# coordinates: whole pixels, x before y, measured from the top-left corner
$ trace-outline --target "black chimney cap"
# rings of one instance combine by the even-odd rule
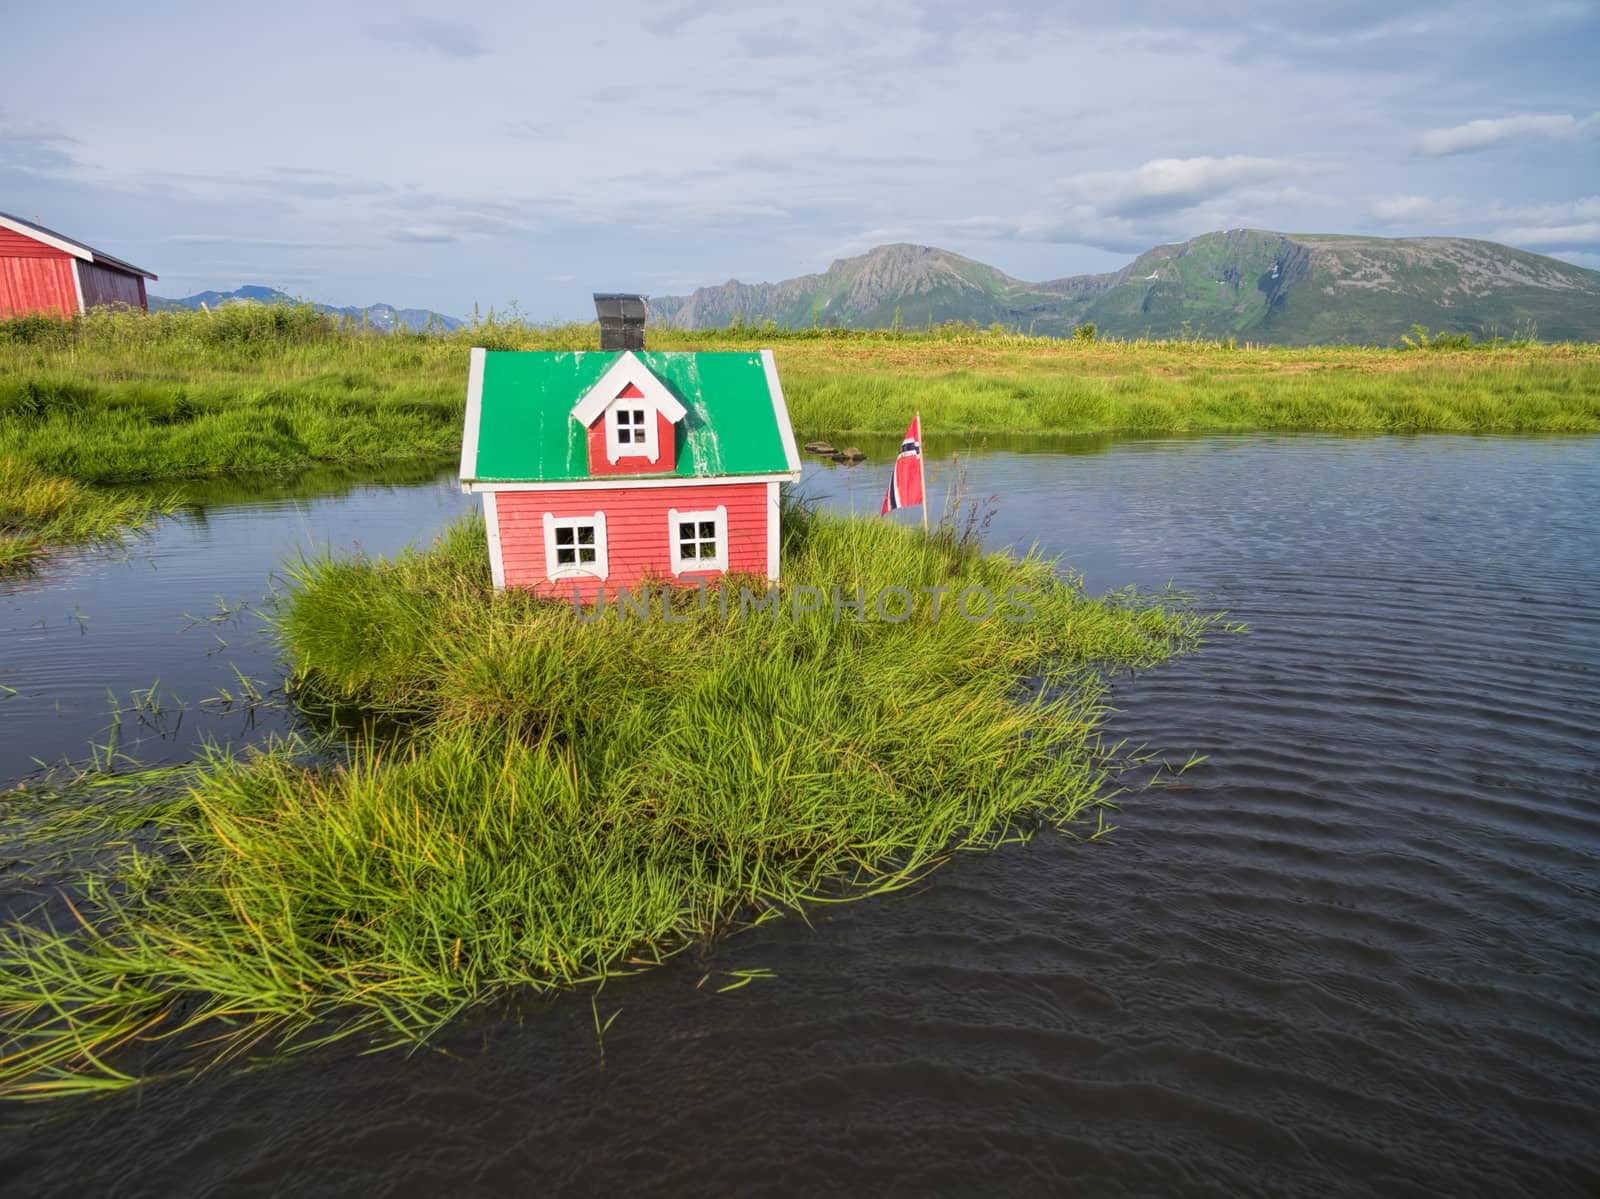
[[[646,296],[630,293],[594,293],[593,297],[598,315],[602,320],[610,318],[643,322],[646,318]]]
[[[630,293],[594,293],[593,297],[600,326],[602,350],[642,350],[644,346],[644,329],[647,313],[644,296]]]

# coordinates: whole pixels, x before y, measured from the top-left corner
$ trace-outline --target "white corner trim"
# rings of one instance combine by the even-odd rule
[[[463,482],[463,490],[471,493],[490,492],[590,491],[695,486],[720,486],[748,483],[793,482],[797,477],[786,472],[754,475],[679,476],[675,475],[635,476],[616,479],[586,479],[542,482],[480,481]]]
[[[674,575],[696,574],[714,571],[728,572],[728,549],[727,508],[721,504],[713,510],[681,511],[674,508],[668,510],[669,555]],[[678,525],[679,521],[698,523],[710,521],[714,526],[714,540],[715,554],[712,558],[698,557],[685,561],[679,555],[680,543]]]
[[[802,467],[786,402],[777,371],[774,354],[771,349],[762,349],[760,353],[772,403],[788,465],[792,474],[792,481],[798,482]]]
[[[767,515],[766,544],[767,565],[766,574],[769,581],[775,582],[779,581],[780,565],[780,521],[781,517],[780,484],[775,481],[767,483],[767,496],[766,511]]]
[[[592,577],[604,581],[608,576],[608,551],[605,514],[602,510],[591,514],[558,517],[549,512],[543,514],[546,578],[552,582],[567,579]],[[594,544],[595,562],[591,564],[574,563],[567,565],[557,565],[556,531],[563,528],[575,528],[581,525],[593,525],[595,529]]]
[[[469,374],[462,451],[458,477],[465,480],[475,477],[480,431],[483,383],[486,354],[485,348],[475,347],[470,350]]]
[[[71,264],[73,281],[75,290],[78,314],[86,314],[86,308],[80,272],[80,260],[74,257]]]
[[[675,424],[686,415],[686,409],[654,373],[631,351],[625,351],[573,407],[570,414],[587,429],[601,413],[610,406],[627,384],[632,383],[653,406],[667,416]]]
[[[505,586],[504,561],[499,522],[496,493],[486,491],[483,495],[483,501],[492,581],[495,591],[503,590]]]
[[[53,236],[19,222],[0,216],[0,227],[6,228],[21,235],[85,261],[94,261],[92,252],[85,246]]]

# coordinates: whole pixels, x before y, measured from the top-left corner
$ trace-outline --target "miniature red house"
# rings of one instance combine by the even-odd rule
[[[0,319],[37,313],[61,317],[82,313],[95,306],[121,305],[147,311],[146,279],[155,280],[157,276],[59,233],[8,214],[0,213]]]
[[[642,351],[643,303],[639,297],[596,297],[602,308],[602,345],[639,347],[569,352],[494,352],[472,349],[460,476],[464,490],[482,494],[494,585],[589,601],[599,594],[656,583],[691,585],[731,573],[779,578],[779,483],[799,480],[800,464],[772,352],[660,353]],[[633,316],[630,331],[605,317],[618,303]]]

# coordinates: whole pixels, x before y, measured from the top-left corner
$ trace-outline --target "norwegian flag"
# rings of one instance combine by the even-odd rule
[[[881,514],[886,514],[898,508],[924,504],[924,476],[919,413],[912,421],[904,437],[894,465],[894,472],[884,498]]]

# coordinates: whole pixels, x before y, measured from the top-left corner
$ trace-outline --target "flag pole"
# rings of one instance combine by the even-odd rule
[[[925,435],[920,418],[920,410],[916,414],[919,441],[919,471],[922,476],[922,522],[924,533],[928,533],[928,505],[926,471],[925,467],[926,461]]]

